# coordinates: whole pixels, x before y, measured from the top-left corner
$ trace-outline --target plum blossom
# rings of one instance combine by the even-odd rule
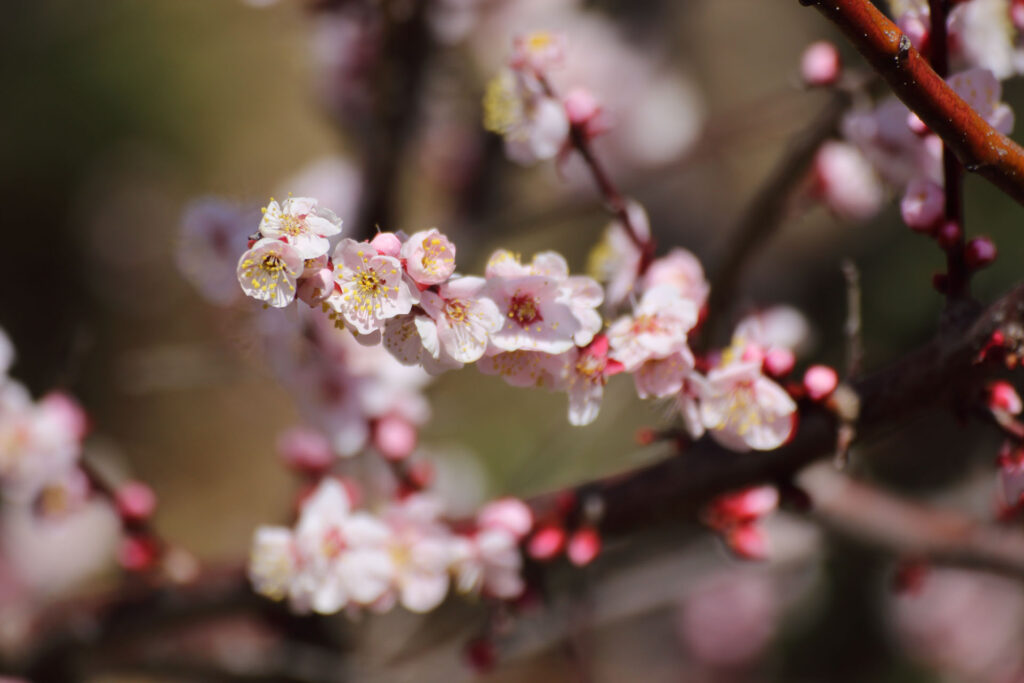
[[[391,318],[385,323],[383,338],[384,347],[393,357],[405,366],[421,366],[428,374],[438,375],[448,370],[462,367],[463,363],[453,358],[441,344],[437,322],[429,316],[421,314],[409,314]]]
[[[484,100],[484,128],[504,137],[506,151],[510,159],[524,165],[555,157],[566,142],[569,132],[569,123],[564,107],[558,99],[545,93],[535,76],[518,71],[504,70],[488,84]]]
[[[499,376],[509,384],[516,387],[530,387],[556,389],[562,385],[563,363],[561,357],[537,351],[518,350],[482,357],[477,365],[478,370],[484,374]]]
[[[409,274],[415,282],[425,285],[436,285],[445,282],[455,270],[455,245],[436,229],[414,233],[401,245],[401,257]]]
[[[864,220],[876,214],[881,208],[884,198],[884,190],[879,178],[869,161],[852,145],[833,141],[823,144],[815,159],[815,172],[820,192],[825,203],[836,216],[845,220],[856,221]]]
[[[621,362],[627,371],[635,371],[646,361],[653,359],[663,359],[686,348],[687,334],[696,324],[698,317],[697,305],[691,300],[683,298],[672,285],[660,285],[646,292],[634,310],[632,315],[622,316],[609,327],[608,333],[612,357]]]
[[[642,290],[648,290],[661,285],[673,285],[681,297],[693,301],[699,309],[705,305],[710,291],[710,284],[707,282],[703,268],[698,258],[688,250],[677,247],[664,256],[653,260],[648,267],[642,279]]]
[[[483,356],[487,348],[489,337],[503,328],[505,321],[496,304],[490,299],[481,295],[487,284],[482,277],[459,277],[440,285],[437,292],[425,291],[421,293],[421,307],[435,321],[438,341],[446,354],[460,363],[475,362]]]
[[[325,254],[330,250],[330,242],[327,237],[341,233],[341,219],[325,208],[319,207],[316,199],[307,197],[290,197],[281,204],[272,199],[263,210],[263,217],[259,226],[259,233],[264,236],[287,241],[303,259],[313,259]]]
[[[1002,85],[989,69],[981,68],[974,68],[950,76],[947,80],[951,88],[959,95],[983,118],[994,128],[1004,134],[1009,134],[1012,130],[1014,122],[1013,110],[1005,103],[1001,101]]]
[[[336,289],[325,302],[361,335],[373,334],[382,329],[386,320],[395,316],[409,313],[415,298],[404,278],[401,263],[394,257],[380,255],[370,245],[345,238],[337,246],[333,255]]]
[[[713,438],[728,449],[738,451],[775,449],[787,441],[795,428],[797,406],[791,397],[777,384],[761,374],[761,359],[751,360],[735,360],[711,369],[700,386],[700,409],[701,421]]]
[[[591,344],[583,348],[574,348],[564,355],[552,360],[550,367],[561,361],[558,384],[568,392],[569,400],[569,423],[575,426],[583,426],[591,423],[597,418],[608,377],[622,371],[622,364],[608,357],[609,345],[606,335],[597,335]]]
[[[278,601],[288,597],[294,609],[329,614],[337,612],[350,603],[368,605],[380,599],[389,588],[394,569],[387,549],[390,538],[389,530],[381,521],[364,512],[353,512],[345,488],[335,479],[325,479],[303,506],[299,521],[294,531],[278,527],[263,527],[256,532],[249,570],[250,578],[256,591]]]
[[[461,537],[455,541],[453,547],[456,587],[459,592],[474,594],[482,592],[499,599],[513,599],[522,594],[525,584],[521,575],[522,567],[522,557],[519,547],[519,539],[505,528],[483,528],[471,537]]]
[[[503,318],[503,326],[491,335],[491,346],[502,351],[533,350],[554,354],[566,352],[575,345],[574,337],[582,328],[570,305],[564,298],[560,280],[542,275],[527,275],[518,277],[489,277],[483,295],[495,302]]]
[[[633,290],[637,280],[642,256],[641,250],[630,236],[627,227],[618,218],[607,225],[601,240],[589,254],[587,272],[598,281],[604,283],[606,291],[606,305],[613,310],[619,307]],[[631,201],[625,206],[631,225],[642,240],[650,240],[650,226],[647,214],[643,207],[635,201]]]
[[[205,198],[191,202],[183,212],[176,260],[179,268],[189,281],[209,300],[218,305],[229,305],[239,298],[239,290],[233,272],[238,252],[245,246],[247,236],[252,230],[244,210],[234,204],[215,198]]]
[[[454,538],[446,527],[439,521],[440,509],[438,502],[427,494],[415,494],[387,510],[382,517],[390,529],[391,534],[388,547],[394,569],[393,582],[390,594],[384,598],[390,602],[396,599],[408,610],[422,613],[434,609],[445,599],[450,583],[449,568],[454,558]]]
[[[289,244],[273,238],[266,237],[256,242],[238,261],[237,278],[244,292],[250,297],[263,301],[276,308],[284,307],[293,301],[296,295],[296,281],[304,269],[302,255]]]

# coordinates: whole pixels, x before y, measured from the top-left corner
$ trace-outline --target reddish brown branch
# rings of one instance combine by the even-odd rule
[[[1024,204],[1024,149],[994,129],[948,86],[893,22],[886,17],[868,0],[798,0],[804,5],[814,6],[835,24],[891,87],[896,95],[933,131],[950,147],[967,170],[978,173],[993,183],[1017,201]]]

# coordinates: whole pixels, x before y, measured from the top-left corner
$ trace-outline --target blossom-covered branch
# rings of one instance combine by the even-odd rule
[[[903,32],[868,0],[800,0],[801,4],[813,6],[834,22],[909,108],[954,151],[967,170],[979,173],[1020,203],[1024,203],[1024,149],[1001,133],[965,101],[932,68]]]

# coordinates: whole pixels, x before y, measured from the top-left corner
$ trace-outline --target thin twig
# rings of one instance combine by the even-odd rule
[[[852,260],[845,259],[841,266],[846,285],[846,295],[847,315],[844,327],[844,334],[846,345],[846,358],[845,375],[847,379],[851,379],[860,374],[864,353],[862,326],[860,275],[857,266]]]

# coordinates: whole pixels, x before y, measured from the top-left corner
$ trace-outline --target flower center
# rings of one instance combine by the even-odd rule
[[[445,315],[450,321],[460,323],[465,322],[468,314],[466,302],[459,300],[446,301],[444,312]]]
[[[331,559],[336,558],[348,546],[338,527],[332,527],[324,536],[322,543],[322,551],[325,556]]]
[[[577,374],[591,380],[597,379],[601,377],[606,365],[605,360],[589,353],[582,353],[577,361],[575,368]]]
[[[429,273],[434,274],[438,273],[442,267],[453,262],[453,259],[442,240],[436,237],[432,237],[423,240],[424,253],[422,259],[422,265]]]
[[[487,86],[483,102],[484,112],[484,127],[488,130],[505,136],[521,125],[523,118],[523,107],[521,99],[515,90],[511,78],[504,76],[498,76],[490,81]]]
[[[288,215],[281,218],[281,231],[289,235],[296,236],[305,232],[305,226],[302,217]]]
[[[356,285],[363,296],[371,297],[376,296],[384,284],[383,280],[374,270],[361,270],[356,278]]]
[[[508,316],[524,327],[532,323],[543,319],[540,313],[537,301],[532,295],[517,292],[510,301]]]
[[[261,265],[262,269],[268,272],[273,273],[279,272],[285,269],[284,261],[278,256],[274,254],[267,254],[262,260]]]

